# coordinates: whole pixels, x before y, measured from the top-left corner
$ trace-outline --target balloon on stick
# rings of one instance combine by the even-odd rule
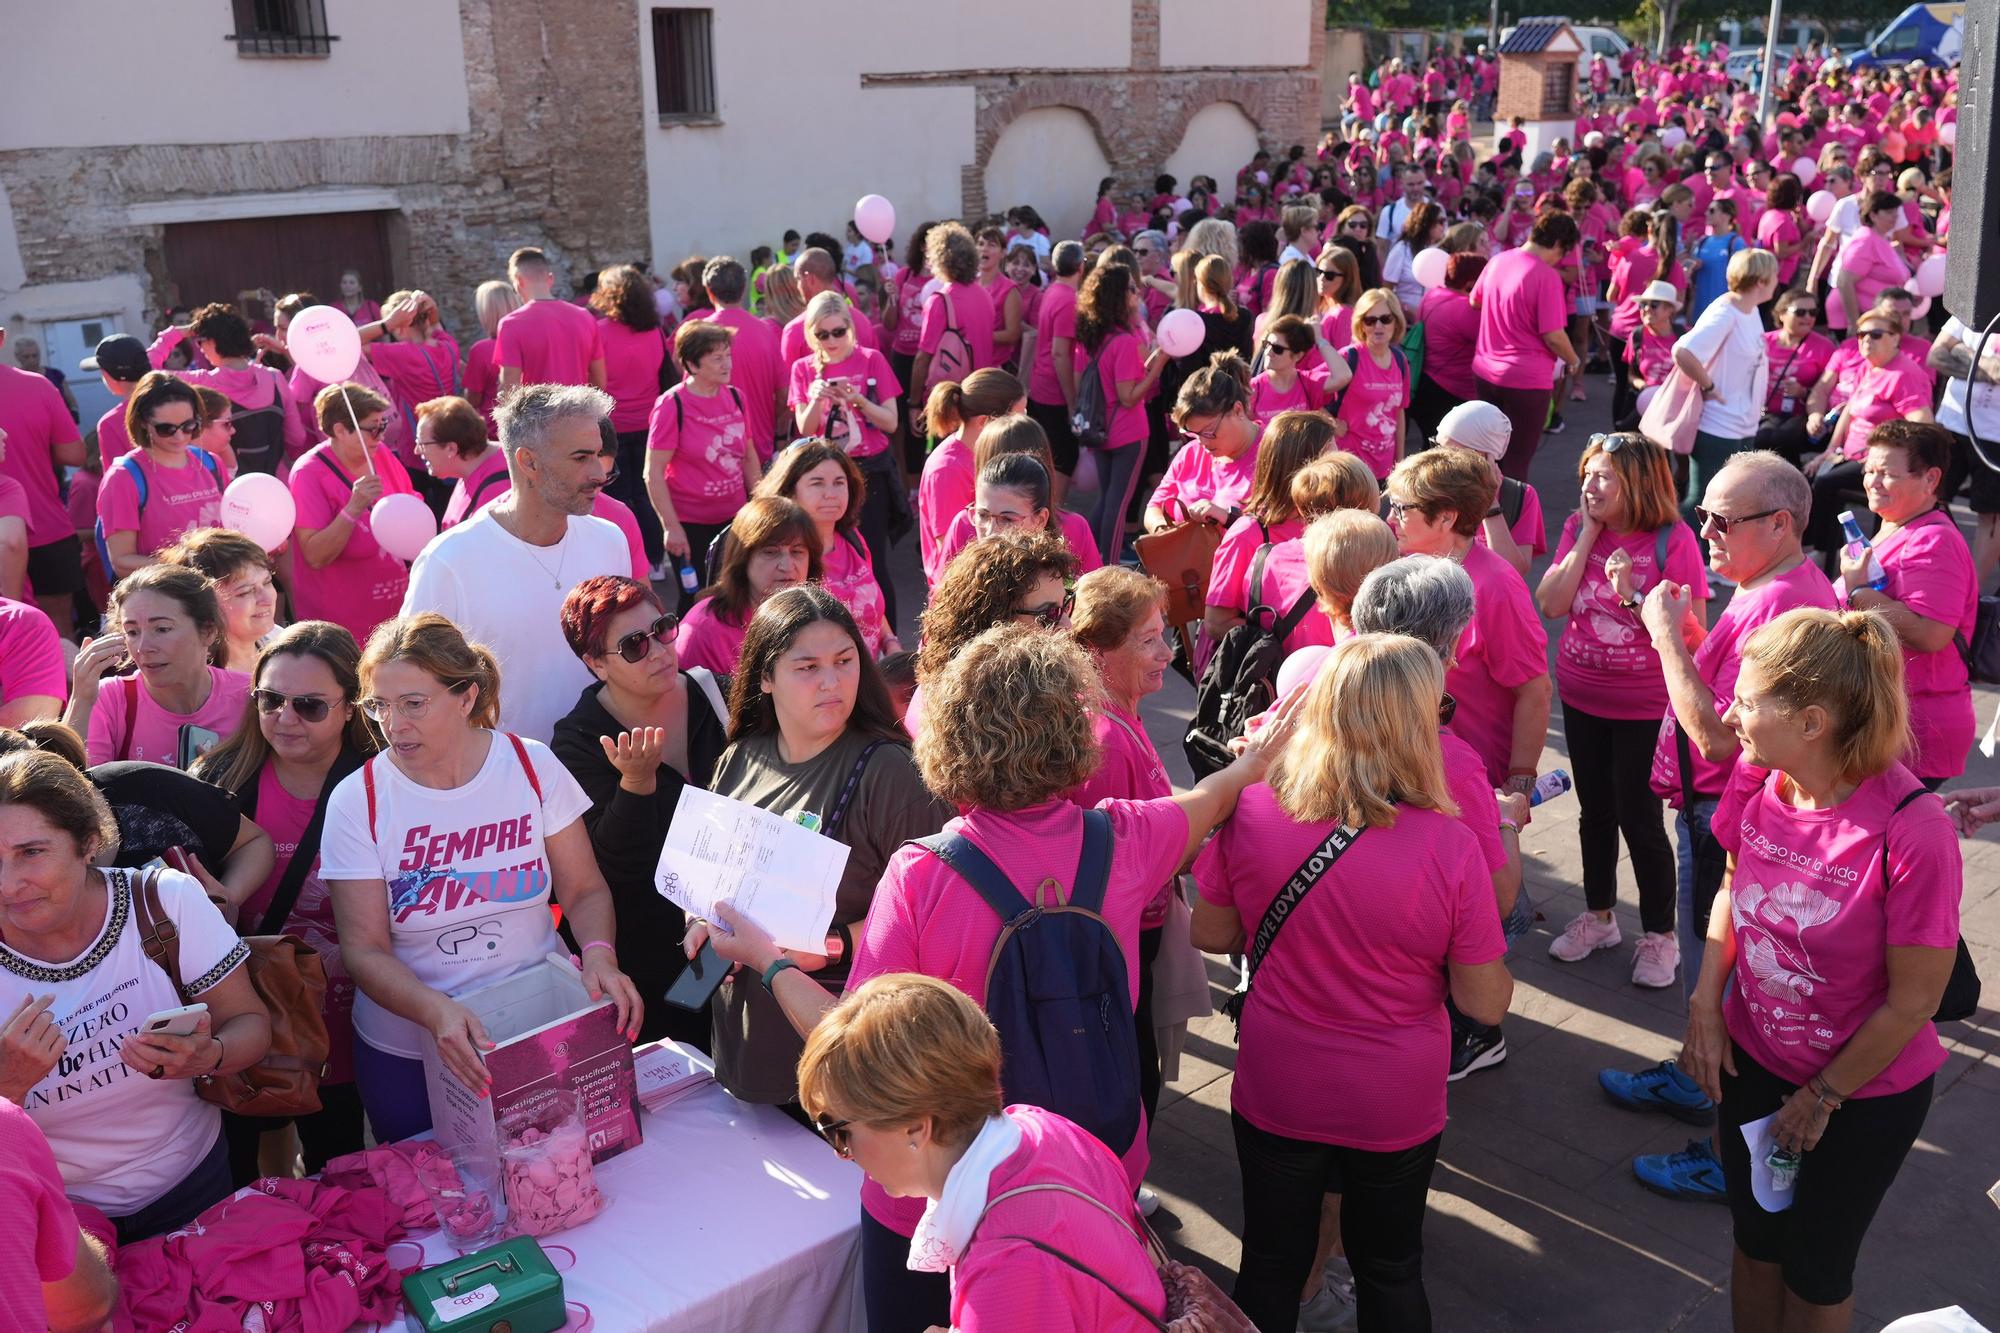
[[[895,225],[895,213],[892,203],[880,195],[871,193],[860,198],[856,203],[854,217],[856,228],[866,240],[878,244],[887,242],[893,236]]]
[[[302,310],[292,319],[286,333],[286,348],[294,363],[315,379],[328,384],[344,381],[354,373],[363,352],[358,330],[347,313],[333,306],[317,305]]]
[[[413,560],[437,533],[437,522],[429,507],[415,495],[407,492],[395,492],[381,496],[370,511],[370,528],[378,545],[392,556],[405,561]]]
[[[1191,309],[1178,308],[1168,312],[1161,320],[1157,330],[1158,345],[1170,355],[1177,358],[1191,354],[1199,349],[1205,338],[1205,327],[1199,313]]]
[[[296,505],[288,487],[274,475],[263,473],[245,473],[236,477],[223,493],[218,520],[221,526],[238,531],[268,551],[275,550],[289,538],[296,523]]]

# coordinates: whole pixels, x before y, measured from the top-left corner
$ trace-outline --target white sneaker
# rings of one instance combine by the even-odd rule
[[[1142,1185],[1138,1190],[1135,1197],[1137,1207],[1143,1217],[1150,1217],[1156,1213],[1160,1205],[1160,1199],[1156,1192],[1150,1188]]]
[[[1680,951],[1676,937],[1669,933],[1645,933],[1637,944],[1631,978],[1634,985],[1658,989],[1673,986],[1680,959]]]
[[[1332,1333],[1352,1327],[1356,1316],[1356,1307],[1349,1301],[1343,1301],[1331,1285],[1327,1285],[1310,1301],[1299,1306],[1298,1333]]]
[[[1586,911],[1570,919],[1561,934],[1552,941],[1547,953],[1552,957],[1563,962],[1578,962],[1599,950],[1617,947],[1623,941],[1615,916],[1609,921],[1599,919],[1594,912]]]

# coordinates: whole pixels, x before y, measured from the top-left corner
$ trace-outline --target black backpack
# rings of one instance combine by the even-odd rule
[[[274,389],[270,402],[263,407],[251,408],[235,403],[232,419],[234,430],[232,442],[239,474],[253,472],[274,473],[285,455],[285,394]],[[282,385],[284,380],[274,372],[268,372]]]
[[[1072,421],[1073,434],[1078,444],[1093,447],[1103,447],[1108,437],[1110,409],[1100,372],[1101,357],[1113,334],[1107,334],[1105,340],[1090,357],[1077,385],[1076,408]]]
[[[1184,750],[1197,780],[1226,767],[1235,757],[1228,743],[1245,734],[1249,720],[1267,710],[1275,700],[1275,676],[1285,656],[1284,645],[1316,601],[1309,587],[1280,618],[1263,600],[1263,575],[1266,558],[1272,547],[1268,540],[1255,555],[1248,586],[1255,599],[1244,622],[1230,628],[1216,647],[1197,686],[1194,716],[1184,739]]]

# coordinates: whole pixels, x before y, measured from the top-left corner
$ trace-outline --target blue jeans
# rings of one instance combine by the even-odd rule
[[[1707,832],[1718,802],[1712,799],[1696,798],[1691,810],[1678,811],[1675,822],[1676,840],[1677,894],[1676,928],[1680,950],[1684,998],[1691,998],[1699,978],[1708,924],[1706,913],[1697,921],[1694,900],[1694,845],[1697,834]],[[1690,827],[1690,814],[1695,827]]]
[[[206,1155],[182,1180],[157,1199],[129,1215],[112,1219],[119,1245],[123,1246],[185,1227],[208,1208],[228,1197],[232,1190],[227,1142],[217,1122],[215,1141]]]
[[[433,1128],[423,1061],[382,1052],[357,1036],[354,1045],[355,1081],[370,1125],[379,1143],[397,1142]]]

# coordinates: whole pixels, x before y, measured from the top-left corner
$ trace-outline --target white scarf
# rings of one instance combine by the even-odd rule
[[[911,1239],[907,1267],[915,1272],[946,1273],[959,1261],[988,1202],[990,1178],[994,1170],[1018,1149],[1023,1133],[1015,1122],[1003,1114],[990,1117],[949,1173],[940,1198],[929,1201]]]

